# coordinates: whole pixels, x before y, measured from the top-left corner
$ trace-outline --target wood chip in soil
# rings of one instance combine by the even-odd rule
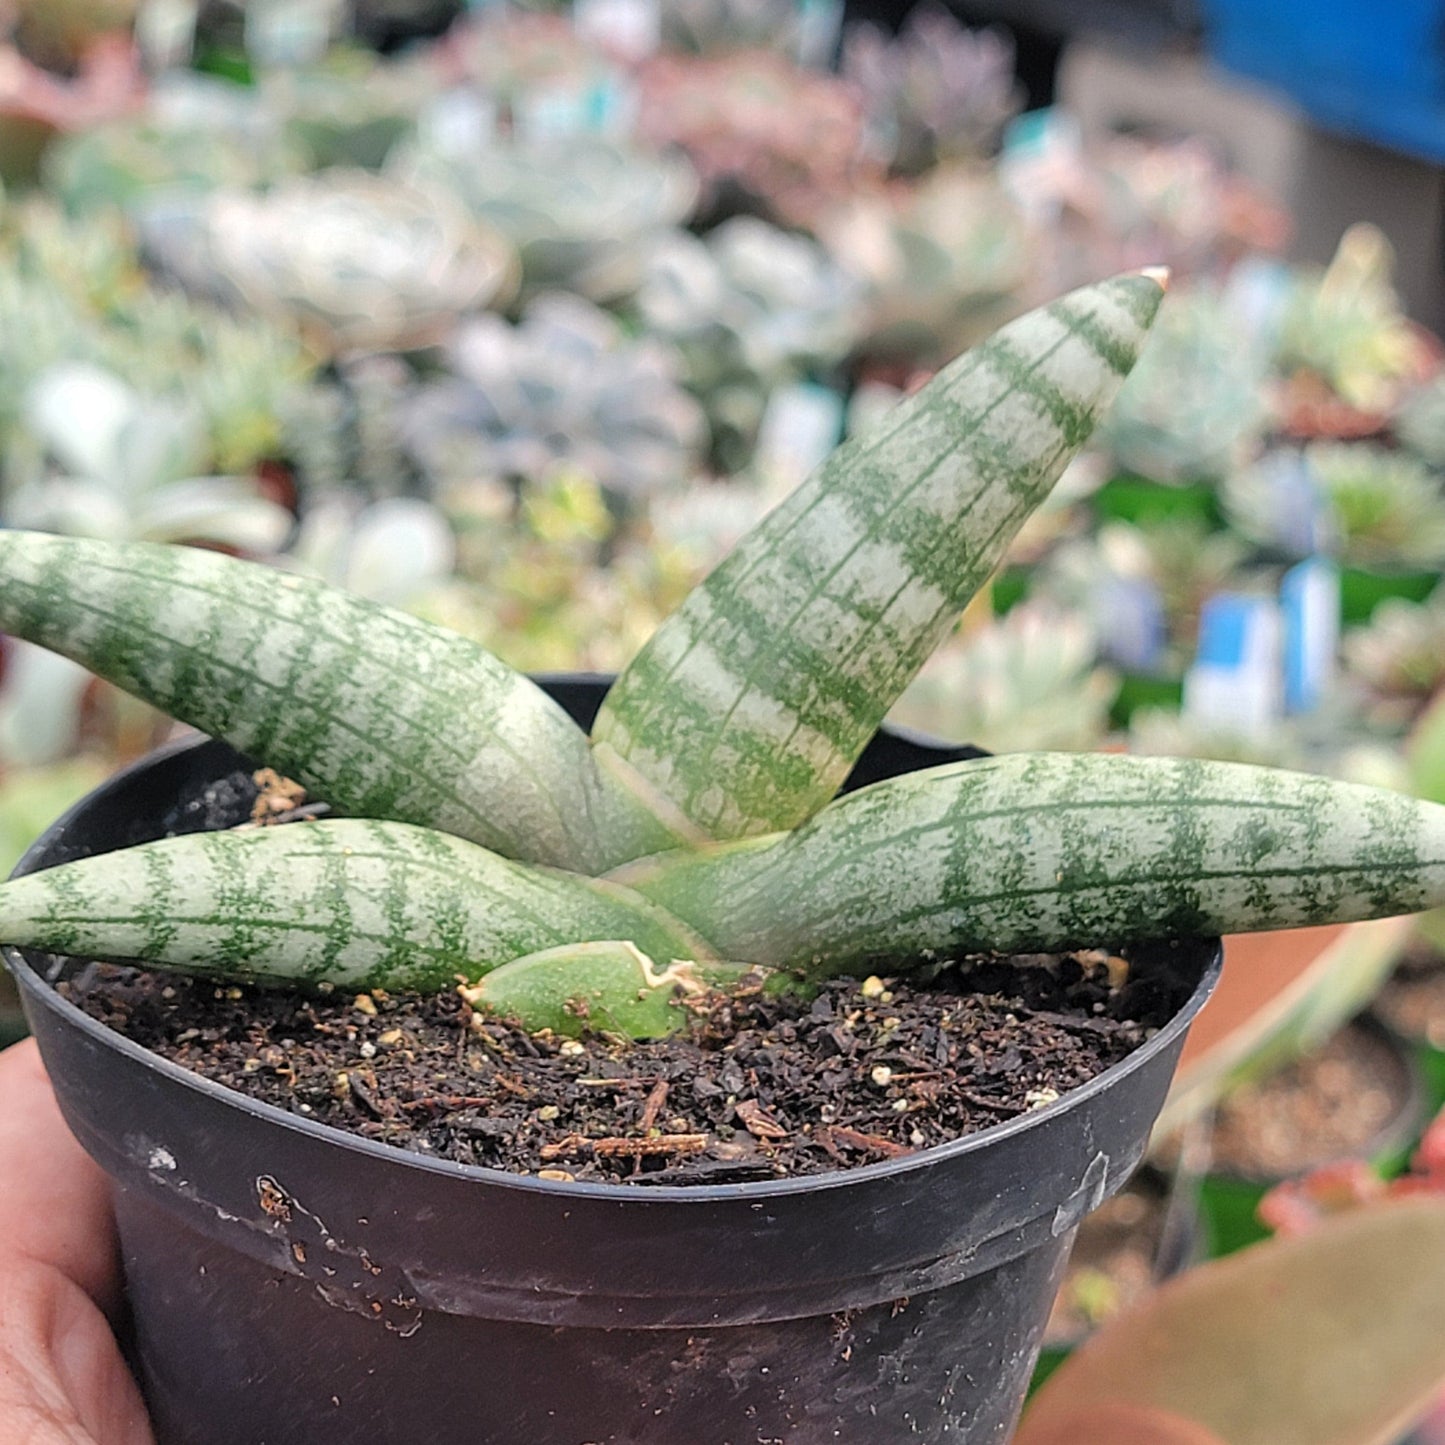
[[[90,1015],[170,1060],[239,1092],[354,1134],[439,1158],[553,1178],[646,1184],[730,1183],[826,1173],[904,1156],[1041,1108],[1129,1055],[1167,1016],[1155,991],[1129,981],[1117,958],[1089,951],[1075,955],[963,959],[925,988],[887,979],[834,981],[812,999],[718,996],[695,1008],[688,1032],[667,1040],[630,1044],[601,1034],[570,1041],[478,1015],[456,994],[303,995],[104,964],[90,964],[59,987]]]

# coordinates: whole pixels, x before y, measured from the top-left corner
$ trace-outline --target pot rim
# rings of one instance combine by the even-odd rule
[[[645,1185],[543,1179],[486,1166],[463,1164],[361,1137],[232,1090],[163,1058],[103,1024],[62,996],[32,961],[29,951],[6,945],[0,951],[26,1002],[41,1005],[100,1045],[114,1050],[172,1082],[262,1121],[389,1164],[547,1196],[616,1203],[705,1204],[741,1199],[763,1201],[906,1175],[989,1147],[1083,1107],[1168,1048],[1190,1025],[1211,994],[1223,965],[1222,945],[1218,938],[1197,940],[1212,953],[1190,995],[1169,1020],[1131,1054],[1049,1104],[962,1137],[894,1159],[828,1173],[731,1184]],[[167,742],[119,770],[72,805],[30,845],[11,876],[36,870],[31,860],[70,827],[75,818],[107,794],[122,788],[151,766],[218,741],[204,734],[191,734]]]

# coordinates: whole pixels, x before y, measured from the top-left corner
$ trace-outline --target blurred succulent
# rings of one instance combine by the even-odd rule
[[[1301,273],[1285,308],[1275,363],[1281,374],[1298,382],[1294,395],[1287,398],[1287,425],[1300,432],[1375,429],[1409,384],[1418,380],[1427,364],[1425,343],[1404,315],[1392,284],[1393,252],[1386,238],[1376,227],[1363,223],[1348,228],[1329,267],[1320,273]],[[1327,408],[1332,396],[1361,418],[1333,424]]]
[[[865,328],[856,348],[862,355],[881,361],[900,361],[913,368],[936,365],[974,342],[1012,308],[1031,268],[1031,247],[1022,215],[992,178],[968,168],[944,166],[913,186],[898,186],[886,191],[856,192],[820,224],[820,237],[841,266],[862,280],[867,289]]]
[[[648,508],[647,523],[654,547],[671,555],[676,554],[701,580],[780,499],[769,489],[750,477],[742,476],[724,481],[698,480],[684,490],[655,497]]]
[[[420,609],[425,615],[486,644],[517,667],[533,672],[564,670],[616,671],[717,559],[660,538],[650,540],[646,525],[618,528],[602,490],[577,474],[560,474],[530,484],[520,493],[495,481],[475,480],[449,489],[441,499],[458,536],[460,582],[429,594]],[[692,488],[673,499],[680,503],[694,494]]]
[[[1412,452],[1438,471],[1445,471],[1445,372],[1441,372],[1430,383],[1413,392],[1396,415],[1394,429],[1400,441]]]
[[[1192,757],[1299,769],[1310,764],[1289,724],[1281,723],[1259,731],[1234,730],[1216,721],[1202,722],[1175,710],[1156,707],[1140,707],[1131,714],[1128,727],[1128,750],[1139,755]]]
[[[618,72],[612,62],[579,34],[567,15],[552,13],[533,13],[520,6],[483,6],[465,23],[453,28],[443,45],[444,72],[474,88],[504,126],[524,126],[530,108],[543,98],[564,95],[574,99],[602,93],[615,84]]]
[[[703,240],[678,231],[663,238],[649,257],[646,280],[637,305],[648,328],[683,347],[708,354],[690,359],[695,376],[712,363],[727,375],[739,370],[771,380],[797,371],[835,366],[848,354],[857,323],[861,284],[838,266],[818,243],[753,217],[736,217],[713,229]]]
[[[92,359],[102,346],[82,308],[71,298],[44,280],[22,275],[4,262],[0,262],[0,454],[8,450],[23,415],[25,398],[36,377],[50,365],[69,359]]]
[[[174,297],[177,367],[189,351],[193,366],[188,376],[178,371],[171,384],[194,401],[206,421],[211,447],[211,465],[223,471],[241,471],[270,458],[292,455],[298,447],[315,456],[325,439],[316,430],[326,421],[325,411],[314,403],[312,380],[316,362],[303,351],[299,338],[259,317],[231,315],[189,305]],[[156,335],[169,307],[159,303],[150,310]],[[309,432],[304,442],[299,439],[302,430]]]
[[[1167,141],[1136,136],[1119,136],[1111,139],[1097,160],[1093,181],[1111,265],[1124,264],[1167,264],[1179,276],[1201,277],[1217,274],[1243,255],[1280,251],[1290,237],[1290,218],[1277,202],[1227,167],[1215,145],[1198,137]]]
[[[1382,729],[1402,729],[1411,723],[1445,682],[1445,588],[1437,587],[1424,604],[1389,598],[1377,607],[1368,625],[1346,632],[1343,641],[1346,685],[1354,692],[1357,706],[1369,722]]]
[[[497,317],[477,317],[460,326],[448,352],[452,375],[422,385],[409,406],[403,429],[411,450],[436,486],[489,476],[518,481],[537,480],[562,472],[577,472],[618,497],[641,496],[690,478],[706,435],[701,407],[679,386],[680,358],[661,341],[627,339],[614,319],[578,296],[548,292],[536,298],[515,328]]]
[[[256,316],[235,316],[147,285],[127,232],[112,212],[72,221],[46,205],[30,204],[10,210],[0,248],[0,454],[10,454],[30,389],[46,369],[61,363],[90,363],[125,379],[147,396],[179,400],[202,413],[210,440],[209,470],[244,471],[258,461],[284,452],[293,435],[286,419],[308,388],[316,363],[306,355],[297,336]]]
[[[915,6],[901,31],[891,38],[871,24],[854,25],[846,34],[841,63],[842,76],[860,93],[875,148],[886,157],[895,173],[918,175],[945,161],[986,157],[995,151],[1004,124],[1020,110],[1022,96],[1015,80],[1013,42],[1003,31],[969,30],[941,5],[925,2]]]
[[[1094,749],[1108,729],[1108,710],[1118,685],[1115,678],[1097,664],[1097,639],[1087,622],[1046,603],[1027,601],[1015,607],[1003,617],[971,630],[966,626],[938,650],[899,699],[890,716],[892,720],[953,741],[974,743],[993,752]]]
[[[42,374],[28,395],[25,418],[38,465],[17,480],[14,449],[7,469],[12,486],[5,499],[4,516],[8,525],[83,536],[214,543],[262,555],[276,550],[292,528],[291,514],[263,495],[253,477],[202,476],[211,452],[204,419],[199,409],[176,399],[145,399],[116,376],[84,363],[62,363]]]
[[[365,505],[356,497],[332,494],[308,509],[284,560],[295,569],[386,605],[407,607],[430,588],[451,578],[456,559],[456,540],[449,523],[436,507],[422,499],[397,497]]]
[[[89,673],[77,664],[27,643],[7,643],[0,685],[0,763],[7,767],[31,767],[51,763],[72,753],[79,744],[83,698],[93,682]]]
[[[83,362],[61,361],[44,370],[26,393],[21,432],[11,435],[5,459],[6,489],[0,511],[4,524],[92,537],[201,542],[263,555],[278,548],[293,526],[292,514],[267,497],[255,477],[200,476],[213,452],[204,412],[190,399],[143,397],[113,374]],[[56,655],[15,643],[0,683],[0,762],[25,765],[48,763],[71,753],[80,740],[82,704],[94,682],[84,670]]]
[[[1123,468],[1154,480],[1177,482],[1218,478],[1236,469],[1263,430],[1266,415],[1261,402],[1261,388],[1268,357],[1220,301],[1204,291],[1171,292],[1161,309],[1150,345],[1121,390],[1113,409],[1100,427],[1099,436]]]
[[[191,291],[253,308],[264,316],[294,320],[314,342],[331,353],[410,349],[438,343],[450,332],[459,313],[481,308],[505,295],[513,285],[516,262],[508,244],[493,231],[471,221],[449,197],[363,171],[337,169],[313,176],[290,178],[264,195],[219,191],[202,200],[180,198],[148,208],[140,221],[144,245],[153,262]]]
[[[159,78],[140,113],[86,128],[57,142],[45,156],[44,177],[47,188],[74,215],[89,216],[109,205],[132,209],[170,191],[203,194],[219,188],[248,188],[268,184],[304,168],[305,154],[284,136],[274,112],[256,101],[255,92],[209,76],[184,71]]]
[[[412,492],[420,481],[420,472],[409,453],[403,432],[405,414],[413,391],[414,373],[399,356],[384,354],[364,355],[345,361],[338,369],[341,388],[338,394],[345,412],[346,458],[344,469],[350,481],[367,496],[376,499]]]
[[[1431,567],[1445,560],[1445,501],[1440,480],[1417,459],[1372,443],[1318,443],[1306,447],[1301,455],[1286,450],[1269,453],[1255,465],[1230,474],[1221,491],[1221,501],[1235,529],[1259,543],[1299,557],[1320,549],[1349,565],[1374,568]]]
[[[802,5],[796,0],[660,0],[660,38],[666,49],[700,55],[713,55],[737,50],[766,49],[797,60],[801,33]]]
[[[738,471],[747,460],[771,390],[784,381],[837,367],[849,352],[861,317],[861,284],[839,268],[816,242],[753,217],[734,217],[701,239],[679,231],[663,236],[650,250],[636,308],[647,331],[677,345],[685,361],[687,383],[708,409],[716,457],[725,470]]]
[[[714,219],[739,211],[758,213],[790,225],[809,227],[827,210],[879,175],[881,167],[864,153],[862,112],[851,90],[836,77],[802,69],[773,52],[752,50],[704,59],[659,55],[642,69],[638,130],[643,139],[662,150],[673,146],[686,153],[704,183],[704,210]]]
[[[4,273],[40,284],[64,297],[69,303],[101,315],[112,314],[122,309],[143,288],[144,276],[131,233],[120,216],[107,212],[83,219],[66,215],[51,202],[37,195],[3,207]]]
[[[319,63],[343,29],[349,8],[348,0],[244,0],[242,35],[246,57],[253,74],[263,74],[273,69],[302,67]]]
[[[1103,657],[1132,672],[1176,671],[1194,643],[1201,604],[1235,577],[1248,552],[1246,544],[1228,532],[1211,532],[1199,520],[1179,519],[1139,526],[1124,522],[1105,523],[1093,537],[1066,540],[1049,556],[1036,575],[1033,591],[1092,621]]]
[[[530,293],[559,287],[604,303],[632,293],[639,283],[649,242],[686,219],[696,203],[699,183],[682,158],[656,156],[597,137],[580,137],[533,141],[497,139],[479,148],[447,149],[435,143],[414,146],[398,159],[397,174],[456,193],[480,219],[509,240],[520,256],[524,285]]]
[[[419,58],[384,61],[366,50],[336,48],[319,65],[270,71],[261,78],[258,109],[278,120],[281,130],[313,169],[344,167],[380,168],[396,143],[413,132],[420,114],[442,84],[434,66]]]

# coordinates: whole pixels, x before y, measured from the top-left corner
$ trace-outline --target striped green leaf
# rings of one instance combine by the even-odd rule
[[[629,1038],[656,1038],[679,1031],[688,1021],[687,1001],[713,988],[763,981],[763,971],[751,965],[676,959],[660,965],[629,941],[601,941],[563,946],[516,959],[488,973],[476,986],[462,991],[476,1008],[516,1019],[533,1032],[545,1029],[575,1038],[588,1028],[616,1033]]]
[[[599,750],[616,754],[712,839],[745,837],[796,826],[831,798],[886,712],[999,561],[1009,541],[1046,495],[1132,367],[1162,296],[1162,279],[1149,273],[1122,277],[1078,291],[1018,320],[945,369],[872,433],[841,448],[739,546],[665,623],[613,686],[593,730]]]
[[[0,529],[0,630],[58,651],[156,706],[295,778],[346,813],[412,822],[459,835],[510,856],[588,873],[679,840],[611,773],[597,769],[585,734],[533,684],[467,638],[305,578],[195,549],[94,541]]]
[[[440,990],[519,957],[584,939],[628,938],[658,959],[713,957],[705,943],[657,906],[615,884],[513,862],[451,835],[405,824],[368,820],[329,821],[186,835],[65,864],[0,884],[0,942],[87,957],[140,960],[193,972],[340,986]]]
[[[1310,775],[1218,762],[1102,755],[1019,754],[955,764],[881,783],[838,800],[796,833],[638,864],[616,875],[705,933],[721,956],[830,973],[966,950],[1053,950],[1144,938],[1265,930],[1410,913],[1445,903],[1445,806]]]

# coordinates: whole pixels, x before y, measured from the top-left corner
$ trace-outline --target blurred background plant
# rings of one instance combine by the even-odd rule
[[[702,215],[712,223],[743,212],[803,228],[814,226],[825,211],[881,175],[881,163],[870,158],[863,144],[864,116],[851,88],[834,76],[801,68],[770,50],[743,50],[697,58],[659,54],[642,70],[638,120],[639,136],[654,147],[679,149],[688,156],[703,185]]]
[[[498,317],[478,317],[456,330],[449,351],[449,375],[421,383],[404,411],[403,428],[407,443],[434,488],[441,489],[477,478],[500,479],[522,487],[570,471],[597,483],[616,506],[687,482],[699,462],[706,439],[706,422],[699,404],[681,386],[681,359],[664,341],[628,338],[615,319],[579,296],[553,291],[536,297],[515,327]]]
[[[925,1],[912,9],[898,34],[891,37],[867,22],[850,28],[842,50],[840,72],[861,96],[869,145],[897,175],[920,175],[943,163],[984,160],[996,153],[1005,124],[1021,109],[1022,96],[1014,74],[1014,47],[1007,33],[996,30],[971,31],[942,6]]]
[[[650,245],[687,219],[697,199],[698,182],[687,163],[678,157],[659,156],[596,135],[537,139],[494,139],[484,145],[454,148],[435,140],[408,149],[393,168],[397,173],[460,195],[474,214],[507,239],[518,252],[526,292],[562,288],[604,304],[631,295],[640,282]]]
[[[443,341],[461,315],[506,298],[515,285],[516,261],[510,245],[497,233],[470,220],[451,196],[360,170],[336,168],[312,176],[290,178],[261,195],[218,189],[199,201],[179,198],[149,206],[140,225],[148,261],[192,294],[276,320],[291,321],[318,351],[327,355],[418,349]]]
[[[1234,529],[1258,544],[1297,558],[1323,552],[1356,567],[1436,569],[1445,558],[1445,500],[1440,477],[1414,457],[1367,441],[1353,444],[1315,442],[1300,451],[1281,449],[1269,452],[1254,465],[1234,471],[1224,483],[1220,500]]]
[[[804,377],[837,381],[839,367],[852,349],[862,320],[863,286],[808,236],[784,231],[758,218],[739,216],[724,222],[703,239],[679,230],[662,235],[650,250],[636,301],[637,318],[647,331],[675,345],[682,356],[686,383],[708,411],[713,461],[725,472],[740,472],[751,457],[769,397],[781,386]]]

